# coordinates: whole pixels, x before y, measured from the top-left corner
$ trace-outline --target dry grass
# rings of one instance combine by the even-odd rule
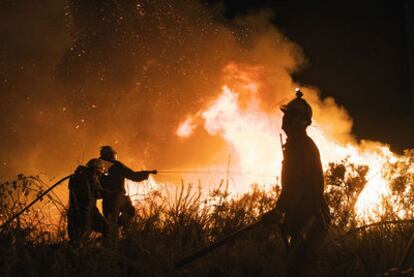
[[[131,227],[116,244],[103,247],[99,237],[91,239],[83,248],[73,249],[68,244],[65,232],[65,206],[52,194],[32,210],[7,227],[2,229],[0,235],[0,276],[7,276],[189,276],[285,276],[287,255],[278,229],[274,226],[262,226],[244,235],[237,240],[211,253],[178,271],[174,271],[173,266],[176,261],[198,249],[258,219],[260,215],[274,207],[279,191],[278,186],[268,192],[255,185],[251,191],[235,199],[230,197],[225,188],[219,186],[206,197],[202,195],[200,187],[181,185],[174,194],[158,191],[152,192],[137,205],[137,215]],[[396,266],[414,229],[411,223],[373,226],[353,232],[348,232],[361,223],[356,221],[352,208],[365,183],[366,167],[359,167],[344,161],[340,164],[332,164],[326,173],[327,195],[334,221],[319,255],[312,263],[312,274],[316,276],[374,276],[382,274]],[[15,181],[3,183],[0,187],[1,206],[0,218],[3,222],[46,188],[38,177],[27,177],[20,175]],[[412,185],[412,175],[405,165],[398,169],[405,174],[395,181],[395,197],[404,208],[410,209],[413,197],[406,189]],[[49,215],[44,213],[45,208],[60,211],[62,220],[57,224],[49,225],[47,219]],[[380,217],[384,219],[397,219],[392,209],[386,209]],[[414,261],[410,257],[406,269]],[[405,182],[403,196],[401,182]]]

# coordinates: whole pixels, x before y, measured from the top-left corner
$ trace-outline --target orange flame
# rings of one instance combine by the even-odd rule
[[[234,191],[243,191],[248,190],[250,184],[259,184],[265,186],[274,185],[280,177],[282,154],[280,143],[278,137],[282,131],[280,127],[282,114],[279,110],[265,111],[261,104],[258,92],[262,86],[261,82],[253,79],[258,76],[253,76],[231,64],[229,72],[238,79],[225,77],[226,82],[236,81],[224,85],[219,96],[200,112],[181,123],[176,134],[181,137],[190,137],[196,125],[194,122],[202,122],[205,130],[212,136],[220,136],[227,144],[232,152],[236,154],[236,161],[231,171],[237,172],[236,181],[238,185],[230,189]],[[386,163],[398,161],[402,159],[391,152],[387,146],[374,142],[355,143],[350,134],[337,135],[334,124],[327,124],[323,117],[336,116],[332,112],[332,106],[324,108],[314,91],[305,89],[305,95],[316,110],[314,122],[308,130],[309,135],[314,139],[319,148],[324,168],[328,166],[328,162],[339,162],[347,157],[352,163],[370,166],[367,176],[368,181],[355,206],[358,216],[365,218],[375,218],[375,212],[381,209],[381,197],[389,195],[388,182],[382,174],[382,169]],[[229,88],[236,86],[237,90]],[[340,122],[346,119],[340,118]],[[334,109],[339,110],[335,105]]]
[[[183,122],[178,128],[176,132],[176,135],[180,137],[188,137],[192,134],[194,129],[196,126],[193,121],[192,118],[189,118]]]

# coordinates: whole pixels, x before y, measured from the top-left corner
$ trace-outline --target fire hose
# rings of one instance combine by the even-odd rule
[[[175,269],[179,269],[185,265],[192,262],[210,252],[237,238],[248,231],[253,229],[265,223],[265,219],[274,214],[274,210],[271,210],[263,215],[262,218],[233,232],[227,236],[209,245],[182,259],[175,264]],[[38,201],[50,192],[61,183],[73,176],[72,174],[61,179],[38,196],[29,204],[13,216],[0,226],[0,229],[7,227],[10,223],[33,206]],[[392,224],[409,223],[413,223],[414,220],[411,219],[407,220],[399,220],[393,221],[377,222],[362,226],[351,230],[346,233],[345,236],[358,231],[374,226]],[[414,245],[414,233],[413,233],[396,269],[396,275],[406,262],[408,256]],[[182,173],[191,174],[216,174],[219,172],[206,171],[208,172],[194,171],[158,171],[158,173],[165,174],[184,174]],[[156,171],[151,171],[151,173],[156,174]],[[283,228],[279,225],[283,234]]]
[[[225,237],[213,243],[208,246],[201,249],[188,256],[183,258],[176,263],[175,262],[174,268],[177,270],[186,265],[196,260],[231,241],[239,237],[245,233],[267,222],[266,218],[267,219],[272,216],[277,217],[271,220],[275,223],[280,221],[280,215],[274,212],[276,210],[271,210],[263,215],[260,219],[237,230],[231,233]],[[284,231],[282,225],[278,224],[281,230],[283,235]],[[287,242],[285,242],[285,247],[287,247]]]
[[[61,179],[38,196],[29,204],[13,216],[0,226],[0,229],[2,229],[9,225],[11,222],[17,218],[26,211],[30,208],[38,201],[41,199],[56,187],[63,182],[73,176],[72,174]]]
[[[50,187],[45,191],[39,195],[30,203],[25,207],[10,218],[0,226],[0,229],[4,229],[6,227],[18,217],[29,209],[51,191],[60,184],[74,175],[72,174],[61,179]],[[182,171],[162,171],[150,170],[152,171],[147,171],[151,174],[158,174],[156,173],[165,174],[181,174],[185,173],[190,174],[206,174],[210,172]]]
[[[265,223],[265,218],[270,215],[275,210],[271,210],[271,211],[264,214],[262,218],[242,228],[231,233],[225,237],[215,242],[204,248],[198,250],[192,254],[176,262],[174,268],[177,270],[214,250],[239,237],[248,231],[253,229]],[[345,233],[343,236],[344,237],[367,228],[383,225],[394,224],[414,223],[414,219],[410,219],[406,220],[400,220],[377,222],[361,226],[353,229]],[[414,245],[414,232],[400,260],[398,267],[394,268],[396,275],[393,276],[398,276],[399,270],[400,272],[407,260],[407,258],[412,249]],[[284,236],[284,231],[281,225],[278,224],[282,232],[282,236]],[[287,243],[285,240],[285,247],[287,247]]]

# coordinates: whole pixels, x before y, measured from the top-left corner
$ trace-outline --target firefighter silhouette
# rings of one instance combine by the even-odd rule
[[[288,276],[300,276],[303,272],[310,259],[313,258],[318,248],[323,241],[330,221],[329,210],[324,197],[324,179],[320,155],[318,148],[314,142],[307,134],[306,129],[312,122],[312,110],[309,104],[302,98],[303,94],[298,88],[296,91],[296,98],[280,108],[283,113],[282,128],[287,136],[286,142],[283,146],[283,152],[284,158],[282,166],[281,182],[282,188],[281,194],[276,205],[276,210],[283,214],[283,226],[287,241],[289,241],[289,253]]]
[[[120,226],[126,228],[132,220],[135,215],[135,210],[130,197],[126,195],[125,184],[125,179],[127,179],[138,182],[148,179],[150,174],[156,174],[156,171],[135,171],[124,165],[124,164],[117,160],[117,152],[110,146],[102,146],[100,152],[100,158],[112,164],[108,170],[108,174],[101,176],[101,182],[105,192],[103,195],[103,212],[106,219],[113,225]]]
[[[68,234],[71,243],[76,245],[82,242],[84,239],[88,238],[91,231],[95,231],[101,233],[106,236],[108,227],[107,222],[96,206],[97,199],[101,198],[103,191],[99,178],[106,172],[106,165],[104,161],[97,159],[93,159],[88,162],[86,166],[81,165],[76,169],[74,174],[69,180],[69,207],[67,215],[68,217]]]

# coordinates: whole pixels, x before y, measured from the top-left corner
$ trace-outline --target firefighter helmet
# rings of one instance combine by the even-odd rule
[[[105,159],[114,160],[116,159],[117,152],[112,148],[113,147],[108,145],[106,146],[102,146],[100,150],[100,157]]]
[[[108,168],[106,164],[103,160],[94,158],[96,159],[90,159],[92,160],[88,161],[87,166],[92,169],[97,171],[97,172],[101,174],[105,174],[107,172]]]
[[[295,91],[296,91],[296,98],[291,101],[286,105],[283,105],[281,108],[282,112],[286,114],[293,114],[298,115],[305,125],[305,126],[309,126],[311,124],[312,120],[312,109],[310,105],[303,99],[302,98],[303,94],[298,87]]]

